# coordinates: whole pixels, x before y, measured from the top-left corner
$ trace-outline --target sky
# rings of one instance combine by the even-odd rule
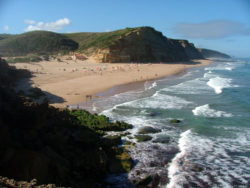
[[[186,39],[194,43],[196,47],[208,48],[224,52],[237,57],[250,57],[250,0],[66,0],[0,0],[0,33],[18,34],[34,30],[47,30],[61,33],[78,32],[106,32],[129,27],[150,26],[163,33],[166,37],[171,38]]]

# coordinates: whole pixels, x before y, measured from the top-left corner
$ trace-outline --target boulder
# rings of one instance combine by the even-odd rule
[[[159,129],[154,128],[150,126],[146,126],[141,128],[140,128],[138,132],[138,134],[144,134],[157,133],[162,131]]]
[[[159,143],[168,144],[171,140],[169,136],[161,136],[153,140],[153,143]]]
[[[181,120],[176,119],[172,119],[171,121],[170,119],[170,123],[181,123]]]
[[[138,142],[143,142],[148,141],[152,139],[152,137],[148,135],[135,135],[135,139],[136,138]]]

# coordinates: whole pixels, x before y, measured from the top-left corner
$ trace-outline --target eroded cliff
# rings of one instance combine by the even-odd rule
[[[190,43],[186,40],[180,40],[170,39],[166,37],[161,33],[150,27],[139,27],[141,28],[136,28],[114,40],[112,44],[104,48],[98,48],[94,54],[94,58],[99,62],[106,62],[110,63],[117,62],[168,62],[187,61],[191,59],[197,59],[203,58],[202,54],[196,49],[192,43]]]

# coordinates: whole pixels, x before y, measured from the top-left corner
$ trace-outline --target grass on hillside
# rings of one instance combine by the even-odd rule
[[[33,32],[28,32],[23,34],[17,35],[12,35],[2,40],[0,40],[0,54],[4,56],[19,56],[31,54],[38,54],[40,55],[45,54],[49,54],[66,51],[75,50],[78,48],[78,43],[70,39],[66,36],[64,35],[46,31],[31,31]]]
[[[115,40],[117,40],[119,37],[124,35],[130,32],[135,30],[137,28],[126,28],[126,29],[109,32],[95,33],[78,33],[64,34],[73,40],[76,40],[74,41],[78,42],[79,46],[78,50],[81,52],[87,52],[88,49],[90,51],[88,52],[93,52],[95,50],[99,48],[102,49],[109,46],[113,44]]]

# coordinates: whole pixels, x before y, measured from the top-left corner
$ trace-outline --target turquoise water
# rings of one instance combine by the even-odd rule
[[[152,134],[153,140],[145,143],[138,143],[136,148],[130,150],[132,157],[138,162],[127,178],[132,180],[139,176],[144,177],[148,174],[157,174],[162,177],[161,186],[164,187],[250,187],[250,59],[242,59],[233,61],[219,61],[207,67],[194,68],[182,75],[170,77],[153,82],[146,82],[144,88],[115,95],[93,104],[95,110],[100,111],[114,120],[123,120],[134,125],[135,129],[131,130],[131,134],[136,134],[139,128],[145,126],[149,126],[162,129],[160,133]],[[168,144],[154,143],[154,139],[166,137],[171,138]],[[170,120],[174,118],[182,120],[181,124],[171,124]],[[125,140],[135,141],[136,140],[124,137]]]

